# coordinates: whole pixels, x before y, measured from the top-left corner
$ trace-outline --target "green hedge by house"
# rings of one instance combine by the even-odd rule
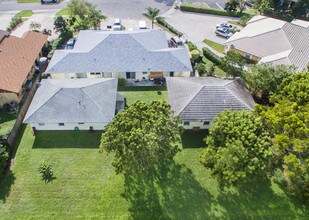
[[[183,33],[179,31],[172,26],[168,24],[165,20],[165,18],[161,17],[157,17],[156,19],[157,23],[163,26],[169,30],[171,32],[179,36],[182,36],[183,34]]]
[[[7,26],[7,31],[10,32],[20,24],[23,22],[22,18],[19,16],[14,16],[11,20],[11,21],[8,27]]]
[[[222,65],[221,64],[221,58],[215,54],[209,49],[205,47],[203,49],[203,55],[208,59],[218,66]]]
[[[242,14],[238,12],[230,12],[223,10],[215,9],[204,7],[198,7],[193,5],[189,3],[184,3],[180,6],[180,10],[183,11],[199,13],[210,14],[218,15],[223,16],[237,17],[241,17],[242,15],[247,14],[243,12]]]
[[[58,48],[72,37],[73,37],[73,33],[70,31],[66,31],[68,32],[63,32],[65,33],[60,34],[58,38],[51,42],[52,48],[50,52],[49,52],[47,57],[50,59],[51,59],[56,49],[58,49]]]

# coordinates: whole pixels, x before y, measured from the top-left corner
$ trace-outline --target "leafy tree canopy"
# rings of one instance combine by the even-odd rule
[[[143,174],[149,172],[151,172],[164,163],[168,164],[179,150],[178,146],[174,144],[179,141],[180,133],[182,129],[179,118],[173,116],[169,105],[165,102],[154,101],[150,104],[148,104],[138,101],[125,110],[119,113],[115,116],[114,121],[107,126],[105,131],[102,136],[101,143],[101,149],[105,149],[109,152],[115,152],[115,157],[113,164],[117,173],[136,174]]]
[[[213,125],[208,136],[205,139],[207,146],[201,156],[201,161],[204,166],[212,170],[212,175],[217,178],[221,186],[225,186],[236,185],[247,180],[251,176],[263,173],[266,173],[270,161],[271,153],[270,148],[271,144],[270,139],[267,133],[264,129],[263,125],[259,117],[255,117],[253,113],[249,111],[235,111],[225,110],[218,115],[213,121]]]

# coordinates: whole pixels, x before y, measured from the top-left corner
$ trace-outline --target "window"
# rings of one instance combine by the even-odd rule
[[[247,53],[245,53],[244,56],[245,58],[250,59],[251,59],[251,54]]]
[[[186,121],[185,123],[184,121],[184,126],[189,126],[190,124],[190,122]]]
[[[205,121],[204,120],[203,125],[209,125],[211,123],[207,121]]]
[[[82,122],[77,123],[80,125],[85,124]]]
[[[40,127],[45,126],[45,123],[39,123],[39,125]]]
[[[64,123],[58,123],[59,126],[64,126]]]
[[[170,77],[174,77],[174,72],[170,72]]]
[[[95,72],[97,73],[90,73],[90,75],[100,75],[102,73],[99,72]]]
[[[147,74],[147,72],[143,72],[143,74]]]

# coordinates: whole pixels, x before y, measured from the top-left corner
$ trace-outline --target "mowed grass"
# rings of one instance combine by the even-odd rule
[[[124,95],[126,99],[126,105],[130,105],[139,100],[141,100],[147,103],[149,103],[156,100],[159,101],[164,101],[168,102],[168,98],[167,91],[165,86],[127,86],[119,88],[118,87],[118,91]]]
[[[111,163],[113,158],[105,152],[100,153],[98,148],[101,135],[101,131],[92,133],[84,132],[63,131],[55,132],[40,132],[34,137],[29,126],[25,130],[19,143],[15,159],[15,164],[12,170],[0,184],[0,207],[1,219],[127,219],[136,216],[148,219],[150,211],[147,207],[154,206],[158,208],[156,212],[163,212],[166,219],[213,219],[217,218],[224,219],[309,219],[308,211],[299,201],[289,198],[276,183],[267,184],[260,179],[240,190],[231,189],[220,191],[217,182],[210,175],[210,171],[204,168],[198,161],[203,148],[185,148],[176,155],[174,165],[170,169],[170,175],[162,180],[162,184],[152,188],[151,195],[152,201],[147,201],[147,194],[130,195],[130,202],[123,198],[124,186],[124,179],[122,175],[116,175]],[[56,179],[47,184],[42,181],[37,170],[42,160],[53,164]],[[188,133],[183,136],[184,147],[196,146],[201,147],[205,144],[197,138],[202,138],[207,134],[202,131],[195,133]],[[141,189],[140,182],[136,181],[130,189]],[[138,201],[146,201],[142,203],[134,203]]]
[[[17,0],[18,3],[36,3],[41,2],[41,0]]]
[[[206,38],[203,42],[215,50],[220,53],[223,53],[224,51],[224,45],[217,43],[207,39]]]
[[[61,16],[68,15],[66,16],[70,15],[70,10],[68,8],[64,8],[66,9],[63,9],[57,12],[56,14],[57,16]]]
[[[12,129],[15,123],[16,117],[12,114],[8,113],[5,109],[5,107],[1,108],[3,109],[0,109],[0,136],[7,135]]]
[[[25,10],[21,11],[14,16],[18,17],[29,17],[33,15],[33,11],[31,10]]]

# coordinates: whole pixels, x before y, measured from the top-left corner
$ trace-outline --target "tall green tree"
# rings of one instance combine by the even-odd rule
[[[179,147],[175,143],[179,141],[180,135],[182,128],[180,125],[180,119],[172,114],[170,107],[166,102],[155,101],[149,104],[138,101],[125,110],[119,113],[115,116],[114,121],[107,126],[105,131],[102,135],[101,144],[100,148],[115,154],[113,165],[116,169],[116,173],[134,174],[141,175],[153,172],[164,164],[167,164],[172,161],[175,154],[179,151]]]
[[[146,10],[148,12],[142,14],[149,19],[150,21],[151,19],[152,25],[152,30],[154,26],[154,24],[156,17],[158,17],[160,10],[156,8],[153,8],[150,7],[146,8]]]
[[[262,117],[265,124],[268,128],[273,138],[273,145],[272,150],[274,154],[273,164],[283,171],[285,180],[290,191],[306,200],[308,203],[309,199],[309,98],[309,72],[305,73],[297,73],[285,79],[278,88],[278,92],[270,97],[275,106],[269,107],[258,106],[255,111]]]
[[[255,116],[252,112],[244,110],[242,111],[235,111],[225,110],[218,115],[214,120],[208,136],[205,139],[207,146],[201,155],[200,161],[205,167],[210,168],[213,176],[217,178],[220,185],[225,186],[237,185],[248,180],[253,176],[259,175],[267,173],[268,168],[270,163],[270,159],[272,154],[270,150],[271,142],[267,132],[265,130],[260,118]]]
[[[293,74],[294,72],[294,68],[283,65],[273,66],[274,65],[264,64],[260,64],[256,65],[251,65],[249,69],[245,75],[244,73],[244,78],[251,92],[255,95],[264,95],[268,97],[271,93],[275,93],[278,91],[278,87],[284,79]]]
[[[83,20],[87,16],[88,12],[88,4],[90,4],[90,3],[84,0],[71,0],[67,5],[68,8],[70,12],[72,17],[74,16],[78,16],[79,18]]]
[[[254,6],[254,7],[260,14],[264,14],[265,12],[271,8],[270,3],[270,1],[268,0],[256,0]]]
[[[68,27],[67,23],[63,17],[61,16],[56,16],[54,22],[54,29],[56,33],[61,32],[59,33],[64,33],[68,31]]]
[[[0,145],[0,178],[4,175],[6,166],[8,161],[9,156],[6,146],[5,146],[1,144]]]

